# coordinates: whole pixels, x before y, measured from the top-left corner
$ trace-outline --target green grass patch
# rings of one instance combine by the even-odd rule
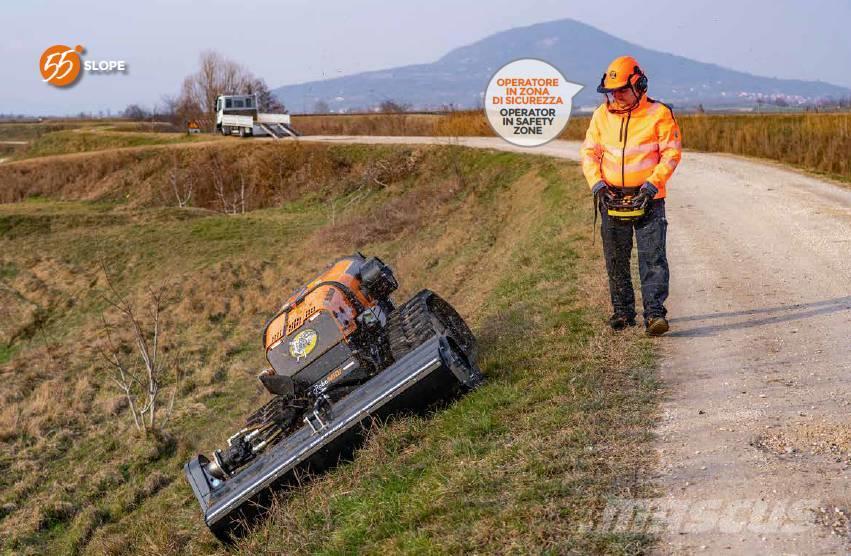
[[[18,350],[20,346],[12,345],[0,345],[0,364],[4,364],[11,360],[11,359],[15,354]]]
[[[132,147],[175,144],[180,143],[192,143],[216,140],[221,139],[217,136],[207,135],[176,133],[154,133],[132,132],[76,130],[63,130],[46,133],[34,139],[26,150],[16,156],[15,159],[25,159],[46,156]]]

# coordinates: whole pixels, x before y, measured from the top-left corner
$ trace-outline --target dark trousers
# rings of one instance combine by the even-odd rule
[[[645,215],[639,220],[629,222],[609,217],[604,209],[600,211],[602,220],[601,233],[603,248],[609,280],[610,295],[614,313],[632,318],[636,315],[635,300],[630,271],[633,231],[636,237],[645,323],[651,317],[667,315],[664,304],[669,292],[669,269],[666,254],[666,237],[667,221],[665,217],[665,199],[657,199],[648,203]]]

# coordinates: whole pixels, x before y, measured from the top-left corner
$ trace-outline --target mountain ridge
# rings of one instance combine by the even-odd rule
[[[825,82],[760,76],[636,45],[576,20],[563,19],[500,31],[469,44],[453,48],[434,62],[407,65],[358,73],[320,81],[311,81],[278,87],[272,92],[297,111],[310,112],[322,101],[332,111],[368,109],[388,99],[418,109],[435,109],[450,105],[462,108],[480,107],[484,90],[491,75],[505,63],[518,58],[527,57],[544,59],[559,68],[568,80],[585,85],[574,101],[575,106],[599,104],[600,96],[595,89],[603,70],[613,58],[627,53],[636,57],[650,80],[650,95],[682,107],[703,104],[710,106],[752,105],[760,99],[776,100],[793,105],[813,102],[819,99],[851,96],[851,89]]]

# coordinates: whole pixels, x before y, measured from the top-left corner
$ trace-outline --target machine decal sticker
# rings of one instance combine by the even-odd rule
[[[309,328],[300,332],[290,341],[289,346],[290,355],[298,361],[310,354],[315,347],[318,339],[318,335],[315,330]]]

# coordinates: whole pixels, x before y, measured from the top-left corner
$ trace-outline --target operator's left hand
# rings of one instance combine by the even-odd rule
[[[641,187],[638,194],[635,196],[634,201],[635,203],[643,208],[653,199],[658,192],[658,190],[653,184],[649,182],[645,182]]]

